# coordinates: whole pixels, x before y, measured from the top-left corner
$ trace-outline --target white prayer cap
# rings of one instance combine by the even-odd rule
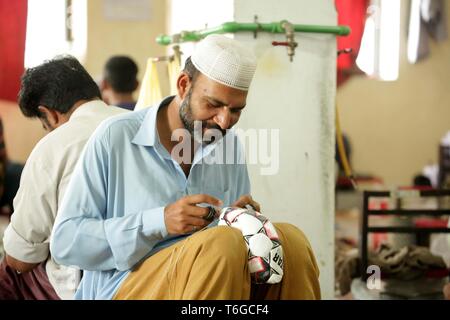
[[[248,91],[252,79],[256,69],[256,58],[251,50],[238,41],[222,35],[214,34],[206,37],[197,44],[191,58],[193,64],[201,73],[211,79],[227,86],[245,91]]]

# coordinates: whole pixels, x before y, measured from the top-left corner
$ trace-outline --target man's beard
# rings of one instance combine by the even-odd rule
[[[217,124],[211,125],[204,121],[194,120],[193,118],[191,104],[191,99],[193,87],[191,87],[188,92],[186,96],[181,103],[179,111],[180,118],[186,130],[188,131],[195,141],[201,144],[210,144],[214,142],[217,142],[216,139],[203,139],[203,133],[204,129],[214,129],[220,131],[221,135],[220,134],[221,138],[225,136],[226,131],[221,128]],[[201,124],[201,129],[200,126],[200,122]]]

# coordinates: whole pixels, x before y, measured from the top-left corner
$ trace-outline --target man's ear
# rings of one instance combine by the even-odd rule
[[[138,87],[139,85],[139,81],[137,80],[135,80],[135,85],[133,91],[135,91]]]
[[[46,120],[50,128],[54,128],[58,127],[60,120],[60,116],[59,112],[56,111],[45,106],[39,106],[38,109],[42,115]]]
[[[187,94],[192,83],[189,77],[186,72],[181,72],[177,80],[177,88],[178,96],[182,99],[184,99],[185,95]]]
[[[99,87],[101,95],[102,100],[107,104],[110,104],[111,86],[109,82],[105,79],[102,79],[99,84]]]
[[[101,92],[102,91],[108,89],[110,86],[107,80],[106,79],[102,79],[99,84],[99,88]]]

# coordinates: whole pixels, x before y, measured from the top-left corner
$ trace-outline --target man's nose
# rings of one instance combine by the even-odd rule
[[[214,117],[214,122],[215,120],[216,124],[220,126],[222,130],[224,130],[229,129],[230,125],[231,117],[230,113],[229,108],[225,107],[223,107],[218,114]]]

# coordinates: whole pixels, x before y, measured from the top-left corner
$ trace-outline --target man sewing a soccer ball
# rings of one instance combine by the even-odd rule
[[[259,287],[252,285],[248,268],[248,253],[240,231],[226,226],[216,226],[217,220],[210,222],[208,206],[230,206],[243,207],[249,204],[259,211],[259,205],[250,197],[250,184],[244,155],[236,136],[230,130],[238,121],[245,109],[248,90],[256,68],[256,60],[252,53],[239,42],[220,35],[212,35],[199,42],[177,80],[178,95],[166,98],[151,108],[117,117],[102,124],[88,143],[73,176],[61,206],[52,236],[51,252],[58,263],[77,266],[85,271],[75,298],[82,299],[247,299],[254,297],[273,299],[320,299],[319,272],[310,244],[300,230],[289,224],[275,224],[284,252],[284,275],[281,283]],[[227,153],[233,151],[232,163],[217,161],[219,148]]]

